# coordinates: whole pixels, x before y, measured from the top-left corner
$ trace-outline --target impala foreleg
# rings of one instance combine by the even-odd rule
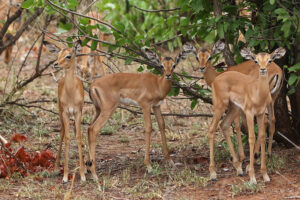
[[[249,176],[250,178],[250,182],[255,184],[257,183],[256,181],[254,167],[254,147],[255,141],[254,124],[254,116],[251,114],[246,112],[245,111],[246,115],[248,130],[249,138],[250,156],[250,161],[248,169]]]
[[[233,146],[230,136],[230,126],[233,121],[236,117],[239,112],[239,109],[235,106],[233,106],[231,105],[228,112],[223,120],[221,124],[221,128],[224,135],[226,139],[229,149],[231,155],[233,160],[233,165],[237,171],[237,175],[241,176],[243,175],[242,164],[238,159]]]
[[[163,153],[166,160],[171,164],[173,164],[173,162],[170,157],[169,154],[165,132],[165,124],[163,116],[162,117],[160,106],[154,106],[153,109],[154,113],[158,123],[159,128],[161,133],[162,145]]]
[[[258,116],[257,117],[258,128],[259,130],[258,137],[260,138],[261,154],[261,172],[263,176],[263,178],[265,182],[269,182],[270,180],[270,179],[267,173],[266,164],[265,144],[266,143],[265,126],[264,120],[265,114],[263,114]]]
[[[146,147],[145,154],[144,163],[146,166],[149,173],[153,170],[152,169],[150,162],[150,152],[151,134],[152,130],[151,115],[151,107],[147,105],[146,105],[142,106],[142,108],[144,121],[145,131],[145,137]]]
[[[67,183],[68,181],[69,167],[68,169],[69,153],[69,143],[70,139],[69,130],[69,117],[68,113],[67,113],[63,111],[62,115],[62,119],[64,126],[63,124],[64,129],[64,133],[65,149],[65,153],[64,170],[63,183]]]
[[[59,170],[60,164],[61,155],[62,149],[62,145],[64,138],[64,124],[62,119],[62,115],[63,114],[59,113],[61,125],[60,132],[59,146],[56,158],[55,170]]]
[[[79,155],[80,165],[80,173],[81,181],[86,181],[86,178],[84,173],[85,169],[84,161],[82,151],[82,142],[81,125],[81,119],[82,115],[81,111],[78,111],[75,115],[75,129],[76,135],[78,146]]]

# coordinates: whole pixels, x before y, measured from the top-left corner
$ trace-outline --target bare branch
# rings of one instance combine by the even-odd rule
[[[107,26],[119,33],[120,33],[122,32],[110,24],[108,23],[93,17],[88,16],[72,11],[61,7],[55,4],[49,0],[46,0],[49,4],[59,9],[64,11],[78,16],[87,18],[97,21],[99,23]]]
[[[166,9],[154,10],[149,10],[140,8],[134,5],[131,6],[138,10],[145,12],[150,12],[154,13],[159,12],[168,12],[180,10],[182,8],[177,7],[177,8],[170,9]]]

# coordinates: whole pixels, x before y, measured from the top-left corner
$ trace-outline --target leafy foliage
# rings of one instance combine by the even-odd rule
[[[226,42],[233,45],[233,54],[236,62],[239,63],[243,61],[238,50],[245,45],[243,42],[238,42],[239,32],[244,34],[249,47],[255,48],[256,52],[265,51],[270,52],[277,47],[282,46],[290,50],[295,42],[300,36],[299,13],[292,1],[283,1],[279,4],[276,0],[253,1],[243,1],[239,4],[235,4],[230,1],[221,1],[221,9],[222,15],[214,16],[214,6],[212,1],[202,0],[179,0],[175,1],[169,0],[158,1],[140,0],[130,0],[127,6],[126,1],[112,0],[105,0],[96,3],[97,11],[104,14],[104,22],[110,22],[111,27],[99,23],[93,26],[88,23],[90,20],[81,16],[78,21],[79,25],[78,34],[91,37],[84,40],[84,45],[92,38],[98,39],[93,31],[98,30],[108,33],[112,33],[115,39],[114,44],[106,44],[109,48],[110,52],[114,51],[124,56],[129,56],[132,58],[125,57],[126,64],[130,64],[134,59],[133,58],[142,56],[139,50],[150,47],[159,42],[165,41],[169,50],[172,51],[176,48],[181,47],[182,39],[202,41],[208,44],[212,44],[219,39],[225,38]],[[51,5],[40,0],[26,0],[22,6],[27,9],[31,9],[35,6],[46,6],[46,10],[50,13],[55,13],[58,8]],[[72,10],[79,10],[78,0],[68,0],[66,1],[52,1],[57,5],[65,9]],[[290,74],[289,83],[290,90],[289,94],[293,94],[295,83],[296,85],[299,79],[295,72],[299,63],[292,68],[288,70]],[[62,32],[71,30],[74,26],[68,21],[59,25]],[[288,60],[288,66],[295,64],[294,55],[290,52]],[[170,9],[172,8],[181,8],[170,12],[151,12],[151,10]],[[252,16],[239,16],[242,10],[247,11],[251,11]],[[170,95],[175,96],[179,94],[179,90],[176,88],[171,91]],[[97,41],[93,40],[91,47],[92,51],[97,48]],[[195,84],[196,90],[203,97],[202,87],[198,89]],[[194,99],[190,106],[193,107],[197,104]],[[137,71],[143,71],[145,68],[141,66]],[[151,72],[157,73],[157,69],[150,69]],[[60,11],[67,16],[67,11]],[[181,79],[173,79],[178,82]],[[186,91],[184,95],[190,95]]]

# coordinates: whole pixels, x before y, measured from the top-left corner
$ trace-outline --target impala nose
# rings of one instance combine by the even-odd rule
[[[203,73],[205,72],[205,67],[200,67],[200,72]]]
[[[166,77],[167,80],[171,80],[171,74],[167,74]]]
[[[60,68],[57,62],[55,64],[54,62],[53,68],[56,70],[60,69]]]
[[[260,73],[261,75],[265,75],[267,72],[267,70],[265,69],[260,69]]]

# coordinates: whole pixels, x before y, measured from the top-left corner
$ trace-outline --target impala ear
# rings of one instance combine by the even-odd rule
[[[279,47],[281,48],[278,48],[272,52],[271,57],[272,60],[278,59],[284,56],[286,52],[286,51],[283,47]]]
[[[148,49],[145,49],[145,53],[148,59],[152,62],[156,64],[161,66],[162,65],[159,57],[157,54]]]
[[[245,59],[249,59],[250,61],[250,59],[254,60],[255,59],[255,55],[253,54],[249,48],[243,48],[240,52],[243,58],[244,56]]]
[[[52,53],[58,53],[61,49],[61,48],[54,44],[47,41],[43,41],[43,45],[45,45],[48,51]]]
[[[200,60],[198,56],[197,50],[193,45],[192,43],[187,43],[183,45],[183,49],[182,54],[184,54],[180,57],[184,58],[182,60],[186,59],[187,55],[191,53],[193,53],[196,57],[197,61],[199,61]]]
[[[224,41],[220,40],[218,41],[214,44],[214,45],[212,49],[212,53],[211,56],[212,56],[224,50],[225,46],[225,45]]]
[[[82,48],[81,44],[81,40],[77,40],[73,45],[75,51],[75,55],[79,54],[81,52]]]

